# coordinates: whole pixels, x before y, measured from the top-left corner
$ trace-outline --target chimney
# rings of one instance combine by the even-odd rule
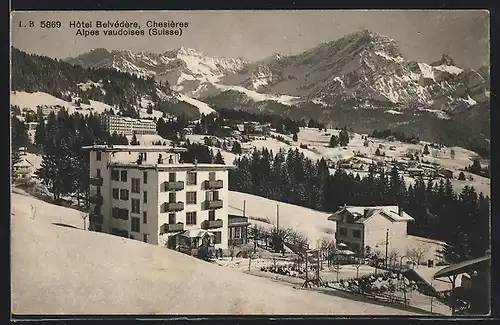
[[[365,218],[369,215],[368,214],[369,209],[365,208],[364,211],[363,217]]]
[[[403,217],[403,210],[401,206],[402,205],[398,205],[398,212],[399,216]]]

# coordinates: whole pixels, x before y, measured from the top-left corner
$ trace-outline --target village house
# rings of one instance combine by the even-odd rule
[[[13,165],[14,173],[14,178],[15,178],[19,180],[26,180],[31,178],[33,173],[34,168],[33,164],[26,159],[27,158],[22,158],[20,161]]]
[[[373,252],[377,251],[385,255],[387,244],[387,253],[397,252],[399,254],[405,254],[407,250],[407,223],[415,220],[404,211],[400,206],[394,205],[389,206],[345,206],[328,218],[328,220],[336,222],[336,238],[337,244],[342,243],[347,245],[348,249],[358,253],[369,251]]]

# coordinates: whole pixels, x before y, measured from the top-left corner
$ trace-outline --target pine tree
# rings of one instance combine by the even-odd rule
[[[427,144],[426,144],[423,151],[423,155],[428,155],[430,154],[429,149]]]
[[[338,136],[332,135],[329,142],[329,147],[333,148],[337,146],[339,141],[337,137]]]
[[[231,151],[232,153],[237,154],[241,154],[242,152],[241,144],[237,141],[236,140],[233,144]]]
[[[140,144],[138,140],[135,131],[132,136],[132,138],[130,142],[130,145],[138,145]]]
[[[11,130],[11,172],[14,176],[14,165],[18,163],[21,159],[20,148],[25,146],[28,142],[27,130],[25,124],[16,117],[12,117],[11,122],[12,123]]]
[[[225,164],[225,163],[220,150],[219,149],[215,157],[214,162],[216,164]]]
[[[297,133],[294,133],[292,139],[295,143],[296,142],[298,141],[298,137]]]

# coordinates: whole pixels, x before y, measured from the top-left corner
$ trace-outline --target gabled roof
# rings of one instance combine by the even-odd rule
[[[398,205],[390,205],[388,206],[346,206],[329,217],[328,220],[335,221],[339,221],[341,216],[347,213],[351,215],[354,218],[353,223],[364,223],[374,216],[379,214],[395,222],[402,222],[415,221],[412,217],[403,211],[401,216],[398,212]],[[365,215],[365,209],[367,213]]]
[[[33,163],[32,165],[27,159],[22,159],[22,160],[15,164],[14,166],[17,167],[33,167]]]

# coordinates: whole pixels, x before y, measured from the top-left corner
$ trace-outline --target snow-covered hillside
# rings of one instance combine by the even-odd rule
[[[411,315],[409,312],[309,291],[297,291],[291,286],[204,262],[175,251],[116,236],[82,230],[83,222],[78,211],[48,204],[19,192],[12,194],[11,235],[11,286],[12,312],[18,315],[29,314],[181,314],[311,314],[396,314]],[[30,218],[31,205],[37,208],[35,219]]]
[[[69,114],[73,114],[75,112],[85,115],[91,113],[89,112],[102,113],[104,110],[115,109],[111,106],[101,102],[90,100],[90,104],[80,104],[80,108],[73,103],[65,101],[43,92],[37,92],[31,93],[20,91],[11,91],[10,101],[11,105],[16,105],[21,108],[28,108],[36,112],[38,107],[60,106],[66,108]]]
[[[243,207],[245,204],[245,215],[249,217],[249,221],[254,224],[266,228],[271,228],[276,227],[277,218],[277,211],[279,208],[279,226],[285,228],[290,228],[298,231],[302,233],[308,238],[310,247],[316,247],[319,239],[326,237],[334,239],[336,227],[335,223],[327,220],[331,213],[323,212],[310,209],[286,203],[276,201],[254,195],[232,191],[229,191],[229,214],[242,215],[243,211]],[[259,221],[259,219],[263,220],[267,219],[270,223]]]

